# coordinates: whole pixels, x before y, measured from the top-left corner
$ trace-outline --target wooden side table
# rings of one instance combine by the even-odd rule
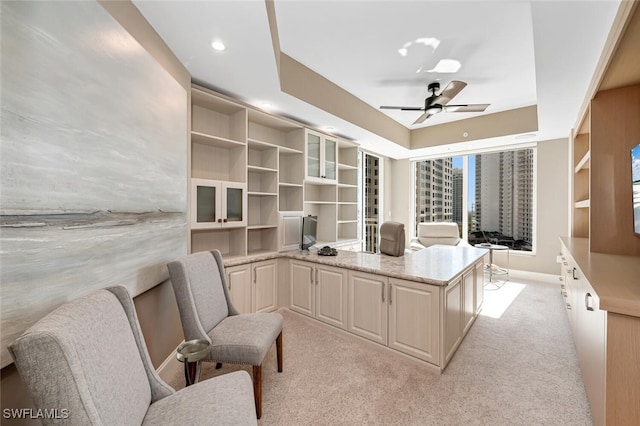
[[[210,353],[210,343],[204,339],[196,339],[182,343],[177,349],[176,356],[179,361],[184,363],[186,387],[198,382],[200,373],[200,360]]]

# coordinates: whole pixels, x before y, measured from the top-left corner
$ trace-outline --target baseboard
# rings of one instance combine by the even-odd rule
[[[177,360],[176,355],[177,346],[156,370],[156,371],[165,382],[169,382],[175,375],[176,371],[181,370],[184,368],[181,362]],[[181,345],[184,341],[180,343]]]
[[[536,281],[554,284],[557,284],[561,282],[561,278],[560,275],[549,274],[545,273],[533,272],[530,271],[516,270],[513,269],[509,271],[509,280],[518,279],[528,279]]]

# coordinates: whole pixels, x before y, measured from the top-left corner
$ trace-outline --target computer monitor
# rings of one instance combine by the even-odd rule
[[[317,240],[317,216],[308,215],[303,217],[302,224],[302,229],[300,249],[303,250],[307,250],[311,247],[316,244]]]

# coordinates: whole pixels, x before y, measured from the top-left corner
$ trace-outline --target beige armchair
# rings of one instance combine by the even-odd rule
[[[168,267],[180,314],[185,340],[204,339],[211,343],[211,352],[201,361],[252,365],[255,403],[257,418],[261,418],[262,408],[262,363],[270,347],[276,342],[278,373],[283,371],[282,350],[282,316],[277,313],[263,313],[239,314],[232,303],[229,294],[221,254],[217,249],[210,252],[198,252],[168,263]]]
[[[457,223],[453,222],[424,222],[418,224],[418,236],[411,241],[410,246],[411,250],[419,250],[436,244],[457,246],[460,245],[469,245],[462,240],[461,240]]]
[[[230,373],[185,388],[177,392],[160,378],[150,360],[132,300],[125,287],[118,286],[100,290],[62,305],[35,324],[9,346],[9,351],[37,409],[50,410],[56,409],[55,416],[41,418],[42,424],[87,425],[181,424],[198,425],[225,424],[257,425],[253,402],[251,380],[245,371]]]

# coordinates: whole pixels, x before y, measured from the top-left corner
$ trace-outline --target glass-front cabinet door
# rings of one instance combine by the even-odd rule
[[[321,136],[318,134],[309,132],[307,135],[307,176],[313,178],[321,178]]]
[[[323,177],[330,180],[336,180],[337,176],[336,170],[337,168],[337,161],[336,157],[337,151],[337,141],[325,138],[324,141],[324,173]]]
[[[191,229],[208,229],[226,227],[239,227],[246,226],[247,208],[245,200],[246,194],[246,184],[195,178],[191,180]]]
[[[313,180],[324,183],[331,183],[337,181],[337,141],[311,130],[307,130],[306,168],[306,175],[307,179]]]
[[[243,184],[224,183],[226,196],[225,201],[225,214],[223,218],[223,225],[230,226],[244,226],[246,223],[246,212],[244,200],[245,191]]]

